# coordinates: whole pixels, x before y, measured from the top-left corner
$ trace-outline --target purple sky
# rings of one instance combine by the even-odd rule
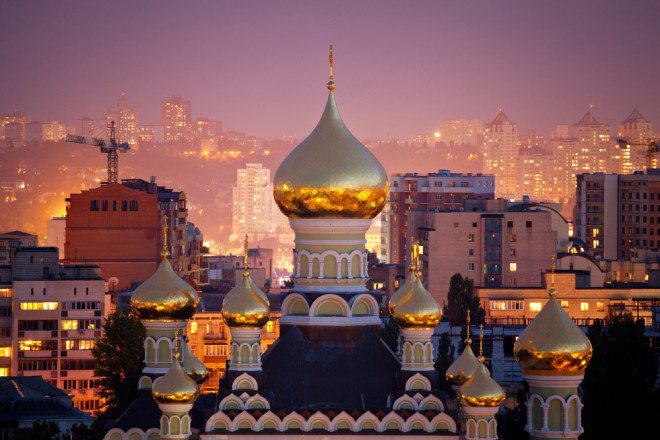
[[[159,102],[175,93],[193,101],[193,115],[224,119],[226,128],[242,130],[261,136],[306,135],[322,112],[326,94],[328,42],[335,43],[336,96],[345,121],[357,136],[386,138],[432,132],[444,118],[470,117],[491,120],[500,106],[523,128],[551,129],[558,122],[576,122],[592,102],[595,114],[603,123],[621,121],[634,107],[660,125],[660,2],[656,1],[326,1],[247,2],[243,1],[107,1],[4,1],[0,7],[0,112],[19,109],[39,120],[62,119],[71,122],[83,115],[99,118],[122,90],[127,90],[129,101],[139,108],[141,122],[159,122]]]

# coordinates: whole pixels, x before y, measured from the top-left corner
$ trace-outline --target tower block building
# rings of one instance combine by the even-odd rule
[[[583,379],[585,370],[592,356],[592,346],[586,335],[571,319],[561,306],[556,297],[558,292],[554,288],[554,261],[553,263],[552,285],[549,292],[550,298],[534,319],[519,336],[514,346],[514,355],[522,370],[524,378],[530,386],[530,393],[527,404],[527,430],[530,434],[531,439],[553,439],[578,438],[583,432],[581,421],[582,402],[578,393],[578,388]]]

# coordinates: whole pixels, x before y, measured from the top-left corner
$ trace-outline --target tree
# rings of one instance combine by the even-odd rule
[[[448,294],[448,309],[450,322],[452,326],[460,325],[464,325],[466,321],[467,310],[469,309],[471,314],[471,323],[476,325],[483,323],[485,319],[485,313],[484,309],[480,307],[479,298],[473,295],[473,281],[467,278],[463,278],[459,272],[451,276]]]
[[[455,350],[448,332],[445,332],[440,335],[438,346],[438,352],[435,367],[439,374],[439,387],[449,393],[452,391],[446,379],[446,372],[454,359]]]
[[[109,315],[103,325],[104,334],[92,351],[97,363],[97,369],[96,374],[99,378],[100,394],[106,401],[106,408],[94,425],[100,426],[108,419],[117,417],[127,408],[137,395],[138,382],[143,366],[144,348],[143,344],[145,332],[143,325],[135,315],[116,312]]]
[[[57,424],[52,421],[35,421],[31,428],[22,428],[18,430],[13,438],[16,440],[60,440],[60,430]]]
[[[497,424],[498,437],[507,440],[529,440],[529,435],[525,429],[527,422],[527,408],[526,404],[529,388],[527,382],[523,382],[523,387],[516,392],[516,401],[517,405],[513,408],[504,407],[496,416]]]
[[[586,370],[582,385],[583,393],[583,426],[585,430],[584,440],[611,438],[660,438],[660,432],[655,418],[659,413],[658,403],[660,395],[654,388],[657,371],[657,361],[648,338],[644,334],[644,324],[642,320],[635,321],[630,314],[607,316],[604,326],[599,320],[588,329],[588,335],[593,347],[593,356]]]
[[[74,424],[70,430],[64,434],[63,439],[70,440],[101,440],[103,437],[103,431],[101,427],[93,426],[91,427],[85,424]]]

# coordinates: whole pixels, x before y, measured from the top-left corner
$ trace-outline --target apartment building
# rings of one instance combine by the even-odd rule
[[[5,330],[0,335],[0,354],[9,355],[11,359],[9,371],[0,370],[4,374],[16,376],[41,376],[48,382],[72,395],[75,407],[93,413],[100,408],[101,402],[98,392],[98,381],[95,375],[95,362],[90,351],[101,336],[101,327],[104,311],[105,282],[99,273],[99,267],[94,265],[59,265],[58,249],[53,247],[25,247],[16,251],[14,261],[11,267],[11,279],[5,279],[9,270],[5,269],[0,283],[2,295],[0,299],[0,326],[5,329],[9,317],[11,324],[10,346],[6,346]],[[6,360],[0,359],[0,365],[6,365]]]
[[[404,263],[406,259],[407,218],[412,210],[460,211],[464,209],[464,202],[468,200],[480,200],[493,199],[495,191],[495,179],[492,175],[452,173],[448,170],[439,170],[439,172],[422,175],[416,173],[396,174],[391,176],[388,202],[381,215],[381,249],[380,260],[385,263]]]
[[[576,236],[584,241],[589,252],[596,257],[611,260],[632,260],[639,251],[656,251],[660,246],[660,172],[656,169],[650,169],[647,173],[637,172],[628,175],[595,173],[595,174],[578,174],[574,218]]]
[[[446,304],[450,278],[456,273],[473,280],[475,286],[495,287],[542,286],[542,273],[551,267],[551,259],[560,249],[561,244],[567,241],[568,223],[557,213],[534,204],[512,207],[502,211],[470,212],[451,212],[413,211],[408,219],[408,237],[412,237],[423,246],[421,258],[423,281],[426,287],[440,304]],[[559,221],[552,219],[559,216]]]
[[[38,239],[37,235],[19,231],[8,231],[10,232],[0,233],[0,265],[10,265],[12,261],[12,256],[15,250],[21,247],[33,247],[38,245]]]

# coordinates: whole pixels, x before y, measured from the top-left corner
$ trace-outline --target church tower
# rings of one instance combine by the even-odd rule
[[[522,369],[523,375],[530,386],[530,395],[527,402],[528,422],[526,428],[532,439],[553,439],[578,438],[583,431],[581,420],[582,405],[578,389],[592,354],[591,343],[585,334],[571,319],[556,299],[557,292],[554,288],[554,261],[553,259],[552,280],[549,299],[534,319],[519,336],[514,346],[514,354]]]
[[[145,365],[139,383],[139,389],[150,389],[154,379],[168,371],[177,347],[181,346],[175,340],[179,331],[185,328],[187,322],[196,312],[199,302],[199,298],[195,289],[179,277],[173,270],[168,259],[170,254],[166,247],[167,239],[167,224],[162,231],[165,235],[163,241],[164,247],[161,253],[163,259],[155,273],[134,290],[131,300],[131,307],[134,313],[141,319],[146,331],[144,346],[145,354],[144,359]],[[191,352],[184,355],[186,361],[191,365],[196,364],[200,372],[205,369],[199,360],[193,361],[194,356]],[[165,216],[163,222],[168,222]]]
[[[465,347],[459,358],[452,363],[448,368],[445,375],[446,379],[451,386],[454,392],[458,392],[459,388],[473,377],[479,363],[471,348],[472,341],[470,338],[470,312],[468,309],[467,313],[466,332]]]

